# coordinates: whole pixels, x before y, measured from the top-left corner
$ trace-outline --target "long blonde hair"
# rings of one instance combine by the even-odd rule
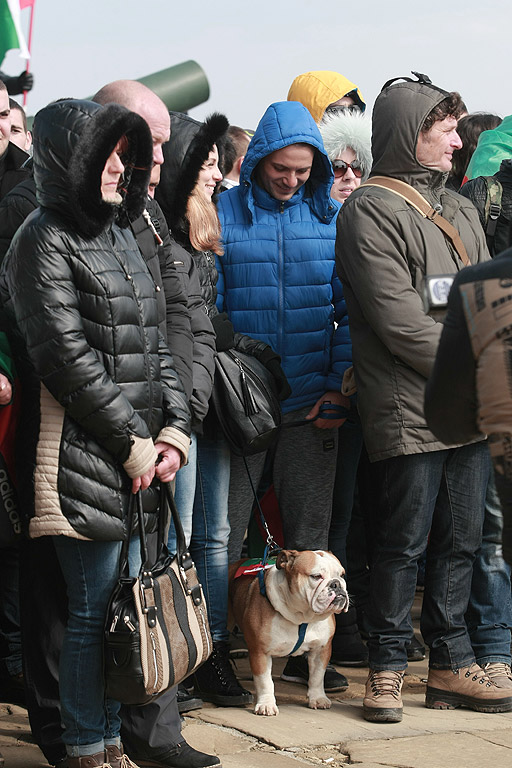
[[[207,199],[205,195],[198,189],[197,182],[187,202],[186,213],[186,217],[189,224],[189,239],[194,249],[201,251],[211,250],[219,256],[223,254],[224,250],[221,243],[221,229],[216,207],[212,200]]]

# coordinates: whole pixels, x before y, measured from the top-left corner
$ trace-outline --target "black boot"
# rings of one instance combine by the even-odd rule
[[[214,642],[213,652],[206,662],[194,673],[194,693],[204,701],[212,702],[218,706],[242,706],[252,703],[253,698],[250,692],[242,687],[237,681],[229,655],[229,644],[225,642]]]
[[[368,666],[368,651],[366,646],[361,637],[357,623],[357,615],[355,607],[350,606],[348,612],[335,615],[336,627],[332,642],[331,663],[341,666],[354,667],[361,667]]]

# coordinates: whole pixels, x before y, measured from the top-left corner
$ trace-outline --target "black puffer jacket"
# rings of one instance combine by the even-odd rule
[[[495,233],[490,250],[493,257],[506,249],[510,246],[510,231],[512,220],[512,159],[507,159],[502,161],[500,168],[494,177],[502,186],[501,212],[498,219]],[[472,201],[478,211],[480,222],[486,232],[487,224],[485,210],[488,188],[484,177],[478,177],[465,183],[459,191],[461,195]]]
[[[172,359],[159,332],[155,284],[140,255],[136,242],[127,226],[129,217],[140,215],[144,206],[152,159],[151,137],[145,120],[122,107],[69,100],[50,105],[37,114],[35,126],[34,173],[39,207],[18,230],[2,265],[0,293],[12,326],[12,339],[23,389],[24,403],[19,429],[23,451],[20,506],[31,511],[30,533],[34,536],[59,534],[98,540],[120,540],[126,536],[126,515],[132,478],[144,473],[157,458],[152,439],[160,438],[180,449],[185,461],[189,442],[190,417],[183,390],[172,365]],[[127,136],[129,145],[124,183],[126,194],[121,209],[101,201],[100,179],[106,161],[122,135]]]

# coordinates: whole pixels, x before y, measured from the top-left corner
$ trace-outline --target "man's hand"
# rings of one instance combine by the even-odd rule
[[[343,406],[349,409],[350,407],[350,399],[339,392],[329,391],[324,394],[315,404],[306,417],[308,419],[315,419],[319,412],[320,406],[326,403]],[[341,427],[347,419],[345,418],[333,419],[325,419],[320,417],[314,421],[314,426],[321,429],[332,429]]]
[[[159,456],[159,460],[156,466],[156,473],[159,479],[164,482],[169,482],[173,480],[182,463],[182,454],[176,447],[164,442],[158,442],[154,444]]]
[[[3,374],[0,374],[0,406],[9,404],[12,398],[12,388],[11,383],[7,377]]]
[[[155,475],[156,468],[153,464],[147,472],[140,476],[132,479],[132,493],[136,494],[140,488],[140,490],[144,490],[148,488],[152,481]]]

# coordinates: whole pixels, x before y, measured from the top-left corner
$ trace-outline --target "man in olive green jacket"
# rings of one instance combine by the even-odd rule
[[[418,559],[424,550],[430,533],[421,626],[422,634],[430,649],[426,706],[445,709],[463,705],[481,711],[501,712],[512,709],[512,690],[501,690],[476,663],[464,618],[471,589],[472,559],[480,543],[490,459],[484,441],[453,448],[442,443],[428,430],[423,412],[424,388],[433,364],[442,327],[442,316],[425,309],[423,293],[427,276],[456,274],[467,263],[478,263],[489,258],[476,211],[468,202],[444,187],[454,151],[463,145],[455,129],[463,107],[460,96],[434,87],[426,76],[418,75],[419,81],[391,82],[385,85],[374,106],[372,152],[374,163],[370,179],[350,196],[339,214],[336,250],[337,270],[344,286],[353,344],[353,359],[365,442],[371,462],[377,505],[372,535],[376,546],[371,574],[369,661],[370,669],[363,706],[364,716],[369,721],[398,722],[402,717],[401,685],[407,662],[406,648],[412,632],[409,615],[415,592]],[[415,191],[425,199],[410,203]],[[448,236],[440,227],[448,222]]]

